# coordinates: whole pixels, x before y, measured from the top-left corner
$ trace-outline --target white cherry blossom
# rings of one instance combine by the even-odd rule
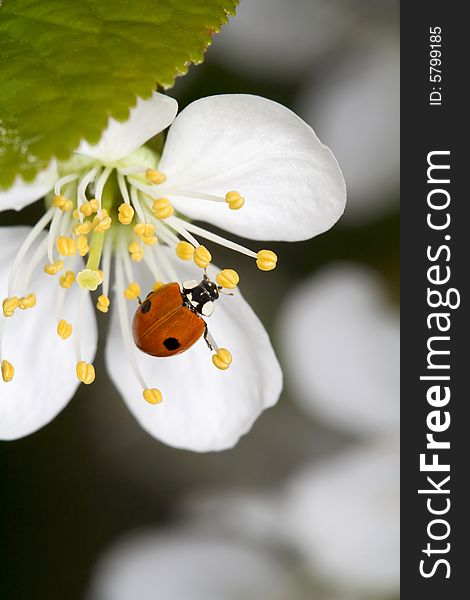
[[[0,192],[0,210],[19,209],[49,193],[47,210],[34,228],[2,228],[0,232],[4,256],[0,278],[4,294],[3,313],[0,317],[0,357],[3,381],[0,388],[0,438],[20,438],[47,424],[71,398],[79,381],[90,385],[96,375],[92,364],[96,343],[96,323],[91,307],[91,293],[99,288],[94,303],[103,314],[115,307],[106,356],[111,377],[142,426],[153,435],[171,445],[199,451],[218,450],[233,446],[262,411],[276,402],[282,386],[281,371],[264,328],[236,288],[233,298],[221,298],[208,322],[214,365],[202,340],[183,355],[152,359],[135,348],[129,322],[139,297],[169,281],[202,280],[204,268],[221,288],[235,289],[239,279],[237,272],[212,266],[210,250],[199,242],[220,244],[253,258],[261,271],[274,269],[278,257],[266,248],[254,251],[189,221],[197,219],[251,239],[302,240],[328,230],[344,212],[345,183],[333,154],[321,144],[311,128],[284,106],[256,96],[228,95],[204,98],[188,106],[175,118],[178,106],[172,98],[156,93],[147,100],[139,99],[124,124],[111,119],[98,145],[81,144],[69,162],[54,162],[31,183],[17,181],[11,189]],[[171,125],[161,157],[142,144]],[[231,349],[218,348],[216,339]]]

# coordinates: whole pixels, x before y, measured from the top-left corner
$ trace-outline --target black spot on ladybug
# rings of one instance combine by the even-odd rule
[[[174,350],[178,349],[181,345],[179,341],[175,338],[171,337],[165,339],[163,343],[167,350]]]
[[[151,301],[148,299],[146,299],[141,305],[141,312],[145,314],[146,313],[150,310],[151,306]]]

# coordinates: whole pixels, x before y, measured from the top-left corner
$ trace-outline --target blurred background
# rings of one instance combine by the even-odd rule
[[[72,402],[51,424],[29,437],[13,442],[0,442],[0,599],[107,600],[162,598],[166,600],[232,599],[325,600],[393,599],[398,597],[398,457],[399,111],[399,55],[398,2],[392,0],[241,0],[238,14],[214,40],[203,65],[192,67],[171,92],[183,107],[199,97],[221,93],[253,93],[273,99],[296,111],[335,153],[349,188],[346,215],[332,230],[308,242],[270,244],[280,258],[280,266],[259,284],[258,272],[242,258],[230,253],[230,265],[242,274],[244,294],[269,331],[285,375],[285,389],[278,405],[266,412],[233,450],[202,455],[169,448],[147,435],[131,415],[106,375],[102,353],[97,359],[97,380],[91,388],[81,386]],[[19,213],[1,213],[0,224],[33,224],[42,208],[34,205]],[[214,263],[227,263],[223,249],[214,248]],[[101,335],[107,330],[107,317],[100,315]]]

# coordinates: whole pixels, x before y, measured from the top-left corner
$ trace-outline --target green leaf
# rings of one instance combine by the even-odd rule
[[[157,85],[167,88],[172,87],[176,76],[186,73],[190,63],[200,63],[214,33],[233,15],[238,0],[45,0],[0,0],[0,187],[9,187],[18,173],[28,182],[54,158],[67,159],[82,139],[96,144],[110,116],[124,121],[137,97],[148,98]]]

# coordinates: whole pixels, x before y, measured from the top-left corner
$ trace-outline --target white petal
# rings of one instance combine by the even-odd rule
[[[245,237],[255,239],[296,240],[305,239],[326,231],[339,219],[345,207],[345,184],[340,170],[332,152],[320,142],[311,128],[292,112],[280,104],[260,97],[240,94],[213,96],[192,103],[178,115],[170,129],[159,167],[167,176],[166,186],[224,196],[229,191],[238,190],[247,201],[241,210],[234,211],[229,209],[227,204],[187,198],[171,197],[178,210],[192,218],[203,220]]]
[[[19,211],[26,206],[34,202],[42,197],[52,189],[58,177],[57,170],[55,162],[51,162],[47,169],[39,173],[34,181],[30,183],[26,182],[18,176],[15,181],[12,187],[6,190],[0,189],[0,211],[11,209]]]
[[[75,370],[76,361],[72,337],[65,341],[61,340],[56,333],[57,321],[55,311],[56,292],[59,288],[57,280],[46,274],[39,268],[30,285],[30,291],[36,292],[37,306],[25,311],[17,310],[13,316],[6,320],[1,314],[0,319],[4,320],[5,334],[3,345],[3,357],[13,364],[16,374],[11,382],[5,383],[0,379],[0,439],[7,440],[17,439],[32,433],[50,422],[65,406],[72,397],[78,385]],[[0,228],[0,236],[2,243],[2,269],[0,273],[0,298],[6,297],[8,272],[6,267],[12,263],[21,243],[30,229],[26,227]],[[96,350],[97,331],[92,302],[87,300],[84,315],[83,349],[86,360],[92,360]],[[79,289],[74,285],[67,293],[67,299],[63,318],[74,324]]]
[[[229,600],[233,599],[256,600],[281,600],[292,597],[292,582],[286,568],[270,555],[229,539],[175,530],[166,533],[149,531],[126,538],[113,547],[99,562],[92,579],[89,600],[128,600],[133,597],[142,600],[153,600],[158,597],[167,600]]]
[[[359,221],[369,219],[387,211],[398,196],[399,176],[399,143],[400,139],[399,116],[399,68],[400,58],[398,45],[384,43],[350,55],[336,69],[332,69],[324,81],[314,80],[300,99],[299,110],[308,123],[314,124],[322,138],[332,147],[341,165],[348,186],[348,205],[345,217]]]
[[[128,120],[124,122],[117,121],[113,118],[109,118],[109,123],[97,145],[91,145],[82,140],[77,152],[97,159],[106,164],[111,164],[127,156],[151,138],[167,128],[173,121],[177,112],[177,102],[173,98],[154,92],[151,98],[144,100],[138,97],[136,106],[130,109],[130,114]]]
[[[256,0],[242,1],[237,9],[236,18],[232,19],[224,28],[223,35],[214,37],[214,43],[208,54],[209,59],[224,63],[245,76],[249,74],[258,78],[288,81],[299,77],[307,70],[312,68],[314,60],[322,56],[340,42],[351,19],[341,0]]]
[[[398,446],[388,446],[383,447],[373,446],[343,454],[302,471],[292,481],[286,495],[283,523],[287,539],[300,554],[309,568],[337,587],[347,590],[358,590],[379,596],[397,593],[399,581],[399,471]]]
[[[220,371],[211,362],[211,353],[202,338],[187,351],[174,357],[162,358],[151,357],[135,349],[139,366],[148,386],[160,389],[163,395],[163,403],[156,406],[149,405],[142,397],[142,391],[133,374],[126,358],[116,315],[114,311],[106,352],[108,370],[115,384],[140,424],[153,436],[169,445],[201,452],[226,449],[232,447],[242,435],[248,432],[262,411],[276,403],[282,387],[282,374],[268,336],[261,323],[240,293],[236,292],[233,297],[223,297],[218,301],[213,314],[207,321],[210,330],[219,346],[228,348],[232,355],[233,362],[228,370]],[[174,265],[182,280],[194,278],[198,270],[179,261]],[[137,278],[143,291],[151,288],[151,280],[142,269]],[[137,307],[133,304],[129,309],[133,313]]]
[[[344,264],[332,267],[311,278],[298,288],[293,289],[280,314],[279,338],[293,390],[301,404],[312,416],[321,418],[335,426],[351,432],[378,434],[398,429],[399,420],[399,326],[397,314],[387,305],[383,285],[374,272],[363,267]]]

